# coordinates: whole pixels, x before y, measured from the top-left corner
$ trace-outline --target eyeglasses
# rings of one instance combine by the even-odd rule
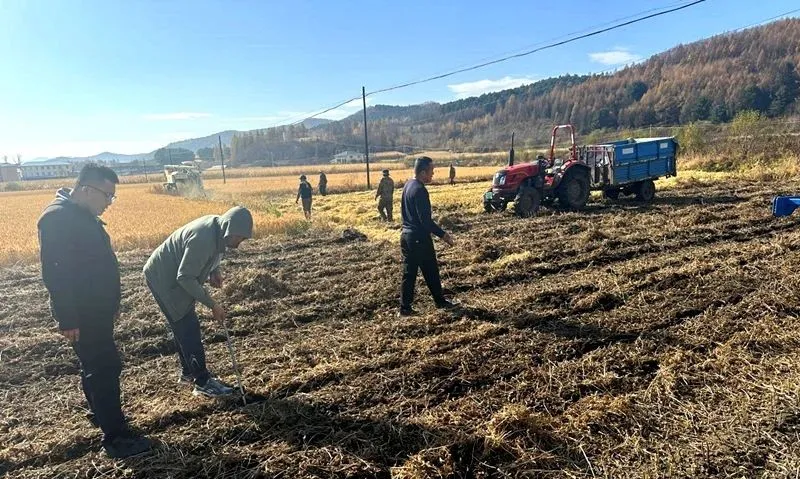
[[[81,185],[81,186],[93,189],[103,194],[106,198],[106,200],[113,203],[115,201],[116,197],[115,193],[110,193],[103,190],[99,188],[89,185]]]

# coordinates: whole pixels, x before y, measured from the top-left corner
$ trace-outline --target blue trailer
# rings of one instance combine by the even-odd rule
[[[579,147],[579,157],[589,168],[591,189],[602,191],[607,198],[616,199],[620,194],[635,195],[639,200],[648,201],[653,199],[655,192],[654,180],[663,177],[677,176],[676,157],[678,145],[674,137],[661,137],[659,138],[645,138],[621,140],[604,144]]]

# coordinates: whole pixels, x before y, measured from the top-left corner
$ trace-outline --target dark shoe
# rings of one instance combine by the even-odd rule
[[[220,397],[232,395],[234,393],[234,389],[214,378],[211,378],[202,386],[196,384],[192,394],[196,396],[216,397]]]
[[[402,317],[407,317],[414,316],[418,313],[417,312],[411,308],[405,308],[401,307],[399,311],[398,315]]]
[[[450,310],[458,308],[458,304],[451,302],[447,300],[442,300],[438,302],[436,302],[436,307],[437,309],[441,309]]]
[[[194,385],[194,377],[189,374],[181,374],[179,377],[178,382],[179,384],[188,385],[186,386]]]
[[[99,422],[98,424],[97,419],[94,412],[90,411],[85,414],[86,419],[95,427],[99,427]],[[123,415],[123,420],[125,424],[129,424],[130,420],[129,416],[125,415]]]
[[[150,451],[152,447],[151,441],[145,437],[139,436],[122,435],[107,441],[105,439],[102,443],[102,446],[108,456],[115,459],[131,457],[141,455]]]

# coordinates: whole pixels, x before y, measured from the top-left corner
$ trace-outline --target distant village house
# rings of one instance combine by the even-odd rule
[[[20,166],[21,175],[23,180],[29,180],[53,178],[66,178],[74,175],[74,166],[68,162],[57,162],[59,163],[31,164],[24,164]]]
[[[365,162],[365,157],[363,153],[360,153],[348,151],[344,151],[336,154],[331,161],[332,164],[355,163],[361,163]]]
[[[17,165],[10,164],[6,163],[7,164],[0,164],[0,182],[14,182],[20,180],[20,174]]]

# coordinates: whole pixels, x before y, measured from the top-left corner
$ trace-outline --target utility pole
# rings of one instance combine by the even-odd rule
[[[226,182],[225,168],[224,159],[224,152],[223,147],[221,141],[221,136],[218,136],[218,138],[220,153],[221,165],[222,169],[223,183],[224,185]]]
[[[363,85],[362,88],[363,114],[364,120],[364,126],[365,148],[366,171],[367,173],[367,184],[368,190],[371,189],[370,179],[369,160],[368,134],[367,129],[366,103],[365,96],[365,88]]]
[[[148,175],[147,170],[146,159],[143,158],[142,161],[145,177],[146,183],[149,183]]]

